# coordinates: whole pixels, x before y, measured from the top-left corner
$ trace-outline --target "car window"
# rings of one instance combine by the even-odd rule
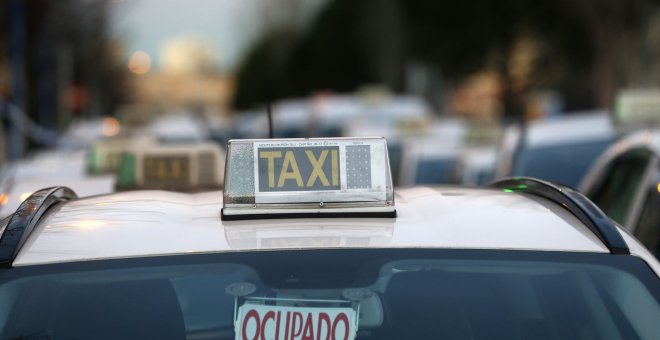
[[[372,250],[312,250],[177,256],[13,268],[0,271],[0,323],[2,339],[166,339],[197,338],[202,339],[273,338],[276,332],[280,339],[335,338],[344,339],[490,339],[497,338],[520,339],[650,339],[660,333],[660,291],[656,277],[640,258],[602,254],[518,251],[450,250]]]
[[[621,224],[624,224],[630,211],[632,203],[647,166],[651,159],[651,154],[642,150],[635,150],[624,154],[613,160],[601,177],[596,182],[596,186],[587,193],[588,197],[596,204],[611,218]]]
[[[434,160],[430,159],[421,160],[418,162],[415,177],[415,184],[432,184],[447,183],[451,182],[452,172],[455,167],[456,160],[452,158],[450,159],[438,159]]]
[[[530,148],[525,148],[519,151],[514,160],[512,171],[512,176],[529,176],[556,182],[566,185],[573,188],[577,187],[582,178],[593,162],[607,147],[611,143],[610,139],[578,143],[564,144],[553,146]]]
[[[660,169],[655,168],[655,173],[647,188],[644,201],[634,234],[655,256],[660,258],[660,209],[657,208],[660,207]]]

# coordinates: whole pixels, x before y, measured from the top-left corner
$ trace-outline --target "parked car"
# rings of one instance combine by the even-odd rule
[[[623,226],[643,243],[655,256],[660,256],[660,187],[660,129],[633,132],[626,136],[606,150],[596,161],[580,185],[580,190],[593,200],[606,214]]]
[[[605,112],[572,114],[561,117],[538,121],[525,125],[507,129],[500,152],[501,156],[497,169],[496,179],[510,176],[529,176],[560,183],[575,188],[579,185],[580,181],[595,159],[616,139],[617,135],[609,113]]]

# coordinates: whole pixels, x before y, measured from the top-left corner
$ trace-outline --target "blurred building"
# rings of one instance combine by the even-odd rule
[[[148,106],[163,108],[193,108],[224,112],[228,110],[234,87],[234,80],[232,76],[220,72],[216,62],[217,58],[213,49],[207,41],[191,36],[180,36],[167,41],[163,46],[160,56],[161,65],[152,65],[151,57],[140,51],[133,53],[127,65],[132,74],[131,80],[132,84],[131,98],[133,102]]]
[[[35,0],[8,0],[0,2],[0,89],[0,96],[4,105],[4,134],[7,138],[8,154],[11,158],[20,158],[31,147],[51,142],[36,139],[16,122],[8,112],[9,105],[24,118],[45,129],[62,131],[72,120],[78,118],[113,114],[116,107],[123,99],[123,75],[111,42],[107,37],[107,1],[65,0],[50,2]]]
[[[234,89],[233,77],[227,76],[176,74],[160,72],[133,78],[133,91],[131,94],[132,100],[141,105],[151,106],[161,108],[192,108],[226,112],[229,108],[230,102]]]

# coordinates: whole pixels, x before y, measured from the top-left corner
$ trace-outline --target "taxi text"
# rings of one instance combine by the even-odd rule
[[[263,192],[274,191],[300,191],[323,190],[340,190],[339,157],[339,148],[335,146],[317,146],[313,147],[294,147],[258,148],[259,191]]]

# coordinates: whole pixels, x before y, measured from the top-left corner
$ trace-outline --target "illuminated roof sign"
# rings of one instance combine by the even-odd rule
[[[393,191],[385,138],[332,138],[323,139],[233,140],[229,142],[224,196],[223,219],[275,218],[285,215],[335,215],[395,216]]]

